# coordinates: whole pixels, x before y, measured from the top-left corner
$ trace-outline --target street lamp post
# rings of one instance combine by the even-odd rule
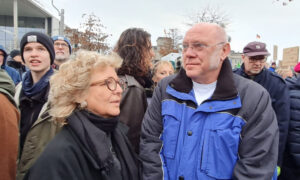
[[[59,28],[59,35],[62,35],[63,37],[64,33],[64,9],[60,9],[62,10],[60,12],[59,9],[54,5],[53,0],[52,1],[52,5],[57,11],[60,17]]]
[[[14,49],[17,49],[18,45],[18,9],[17,0],[14,0],[13,7],[13,17],[14,21],[13,19],[14,29]]]

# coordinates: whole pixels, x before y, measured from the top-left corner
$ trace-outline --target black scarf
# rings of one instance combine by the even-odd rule
[[[31,97],[39,93],[40,93],[41,89],[43,89],[48,86],[50,77],[53,73],[54,72],[52,68],[50,68],[36,84],[33,84],[33,80],[31,75],[31,71],[26,72],[26,74],[25,74],[22,86],[22,89],[24,93],[27,97]]]
[[[113,158],[112,153],[110,150],[108,136],[105,134],[110,133],[112,138],[112,145],[117,157],[120,162],[121,166],[121,174],[123,180],[139,180],[139,169],[137,163],[137,156],[134,152],[126,136],[117,127],[119,121],[119,117],[108,118],[104,118],[85,110],[80,110],[76,109],[67,119],[68,124],[78,137],[83,145],[92,156],[96,160],[97,164],[93,164],[96,169],[104,170],[108,172],[113,165]]]

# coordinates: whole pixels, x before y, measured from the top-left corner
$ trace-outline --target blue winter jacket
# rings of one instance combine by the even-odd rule
[[[198,106],[193,91],[193,85],[191,79],[187,77],[183,69],[176,75],[163,79],[155,90],[152,100],[143,120],[141,136],[140,155],[143,162],[143,180],[157,180],[161,179],[172,180],[178,179],[193,180],[238,179],[271,179],[276,166],[278,149],[278,128],[274,111],[271,105],[271,100],[267,91],[259,85],[253,82],[233,74],[231,68],[229,60],[225,59],[217,83],[216,88],[211,98],[208,99]]]
[[[7,70],[6,71],[12,79],[13,80],[15,85],[17,85],[21,80],[21,78],[19,74],[15,69],[10,67],[6,65],[6,60],[8,55],[7,54],[3,46],[1,44],[0,47],[0,52],[1,50],[4,54],[4,59],[2,65],[1,64],[1,69]]]
[[[283,79],[277,74],[270,71],[265,68],[258,74],[256,76],[252,77],[249,76],[245,73],[244,64],[242,64],[241,68],[237,69],[234,70],[234,73],[238,74],[248,79],[251,79],[264,87],[269,93],[271,97],[272,101],[272,106],[276,114],[279,129],[280,133],[279,144],[279,150],[278,165],[281,166],[285,147],[286,142],[288,134],[288,130],[290,117],[290,104],[289,91],[288,87]]]

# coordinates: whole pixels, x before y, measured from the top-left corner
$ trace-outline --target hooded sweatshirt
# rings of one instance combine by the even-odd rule
[[[7,54],[3,46],[1,44],[0,47],[0,51],[2,51],[4,55],[3,64],[2,62],[1,69],[7,70],[6,71],[14,82],[15,85],[19,83],[21,81],[21,77],[17,71],[15,69],[8,66],[6,66],[6,60],[8,55]]]

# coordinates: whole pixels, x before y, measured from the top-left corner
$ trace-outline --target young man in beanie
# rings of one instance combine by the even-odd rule
[[[23,62],[21,56],[20,51],[15,49],[10,52],[10,54],[7,59],[7,65],[13,68],[19,73],[21,80],[22,80],[24,74],[27,70],[26,67]]]
[[[22,84],[21,82],[16,88],[15,100],[21,112],[20,135],[20,147],[19,162],[17,172],[17,180],[23,179],[23,178],[27,171],[33,164],[44,149],[46,145],[55,135],[59,128],[53,121],[50,121],[51,118],[48,113],[49,107],[47,102],[49,89],[50,88],[49,81],[50,76],[54,73],[51,67],[54,61],[55,55],[52,39],[45,34],[38,32],[29,32],[23,36],[20,43],[21,55],[23,61],[30,70],[25,74]]]
[[[272,102],[272,106],[276,114],[279,130],[280,131],[279,146],[278,161],[277,165],[280,167],[282,163],[285,145],[287,138],[288,132],[288,128],[290,116],[290,112],[289,107],[290,107],[289,94],[288,88],[284,80],[277,74],[272,72],[265,68],[265,63],[268,55],[270,55],[266,48],[266,44],[261,42],[250,42],[244,47],[242,56],[243,62],[241,68],[233,70],[235,73],[240,75],[248,79],[251,79],[256,82],[263,86],[269,93],[271,97]]]
[[[52,66],[53,68],[58,69],[59,69],[59,66],[68,60],[72,50],[71,45],[71,44],[68,38],[63,36],[53,36],[52,39],[54,41],[55,57],[54,64]]]

